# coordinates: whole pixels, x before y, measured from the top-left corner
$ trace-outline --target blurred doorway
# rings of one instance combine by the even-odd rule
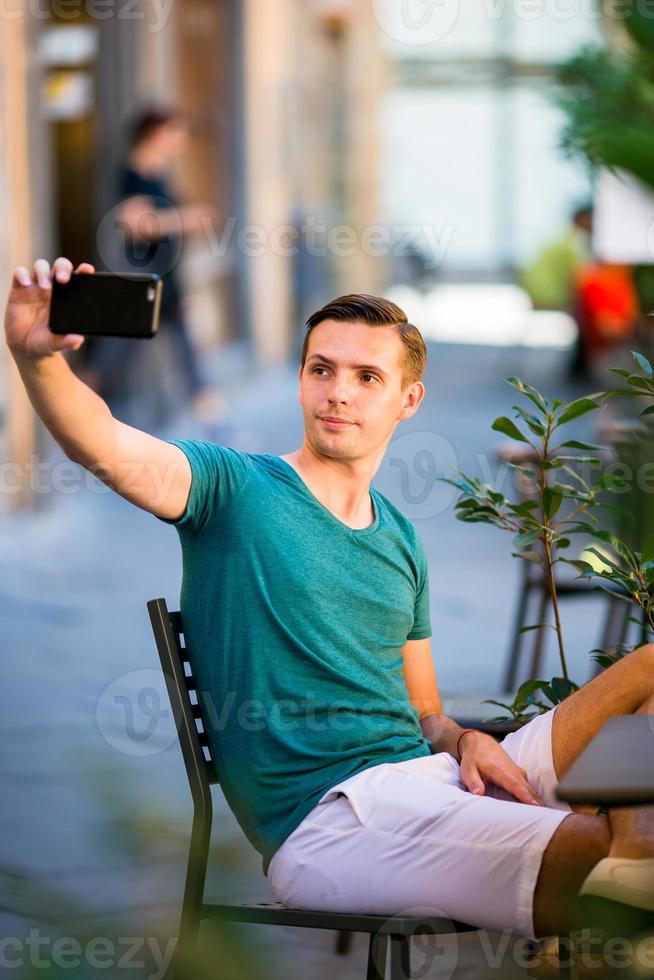
[[[54,3],[51,15],[39,38],[39,52],[43,78],[42,109],[47,129],[46,139],[50,149],[50,166],[49,179],[52,208],[51,242],[54,255],[67,255],[75,264],[94,255],[94,189],[96,181],[96,70],[99,47],[98,25],[91,23],[84,8],[80,7],[74,22],[59,20],[58,5]]]

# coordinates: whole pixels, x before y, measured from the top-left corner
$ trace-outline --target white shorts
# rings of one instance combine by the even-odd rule
[[[523,804],[502,788],[489,785],[485,796],[476,796],[465,789],[459,775],[459,765],[449,753],[443,752],[398,763],[384,763],[367,769],[331,788],[274,854],[267,873],[276,899],[289,908],[395,916],[400,913],[436,915],[494,930],[508,929],[525,936],[534,937],[533,896],[544,852],[557,827],[572,811],[568,804],[555,799],[556,776],[553,765],[551,739],[553,708],[504,738],[501,745],[516,763],[527,771],[529,781],[544,800],[546,807]]]

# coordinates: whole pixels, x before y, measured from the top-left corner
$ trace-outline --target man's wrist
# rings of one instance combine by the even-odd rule
[[[479,735],[478,731],[470,729],[464,729],[451,719],[442,714],[429,713],[419,719],[423,734],[430,742],[432,753],[446,752],[453,756],[456,760],[460,761],[457,744],[465,732],[467,737],[460,743],[462,749],[474,741],[473,737],[468,738],[468,734],[473,735]]]
[[[455,759],[461,763],[463,752],[466,746],[463,744],[463,740],[468,736],[468,744],[474,740],[469,737],[478,734],[476,730],[472,729],[462,729],[457,739]]]
[[[11,354],[18,368],[22,366],[31,371],[51,362],[59,352],[53,351],[49,353],[39,353],[37,354],[29,353],[22,349],[18,348],[9,348]]]

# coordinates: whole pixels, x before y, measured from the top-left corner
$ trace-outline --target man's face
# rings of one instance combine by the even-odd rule
[[[303,409],[306,438],[312,448],[320,454],[336,459],[358,459],[381,456],[398,422],[413,415],[424,394],[424,386],[418,381],[402,390],[403,358],[403,343],[392,327],[371,327],[364,323],[352,323],[326,320],[311,330],[306,361],[299,374],[299,401]],[[340,419],[340,424],[329,419]]]

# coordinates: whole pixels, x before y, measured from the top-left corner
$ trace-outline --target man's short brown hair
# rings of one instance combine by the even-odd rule
[[[329,319],[344,322],[360,322],[372,326],[392,326],[404,345],[402,386],[404,388],[414,382],[422,380],[426,365],[427,355],[424,340],[419,330],[409,322],[406,314],[399,306],[384,298],[363,294],[351,294],[334,299],[309,317],[306,322],[306,331],[301,356],[301,366],[303,370],[307,358],[310,333],[320,323]]]

